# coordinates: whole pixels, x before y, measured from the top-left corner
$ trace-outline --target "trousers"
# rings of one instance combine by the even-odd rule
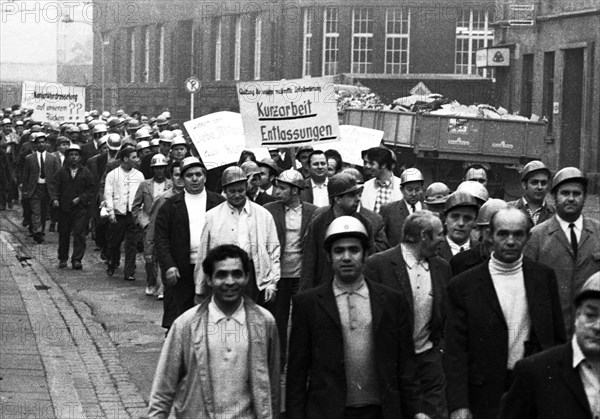
[[[125,278],[135,275],[136,261],[138,230],[133,216],[130,212],[125,215],[116,214],[116,223],[109,223],[107,239],[107,254],[109,267],[115,268],[119,265],[121,256],[120,251],[120,245],[124,242],[125,257],[124,274]]]
[[[33,233],[36,234],[43,233],[45,229],[45,225],[48,213],[49,203],[49,197],[47,185],[38,183],[30,200],[31,214],[31,224]]]
[[[59,211],[58,216],[58,231],[59,235],[58,256],[59,261],[67,261],[69,256],[70,238],[72,234],[73,237],[73,251],[70,262],[81,261],[84,256],[86,247],[86,241],[88,218],[88,209],[85,207],[76,207],[67,212],[63,211]]]

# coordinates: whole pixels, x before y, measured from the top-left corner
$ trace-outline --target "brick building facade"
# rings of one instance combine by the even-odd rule
[[[161,1],[151,0],[125,3],[115,1],[97,0],[95,4],[94,85],[91,91],[93,105],[100,109],[103,83],[106,108],[113,111],[121,107],[129,111],[137,109],[154,115],[168,107],[177,121],[186,120],[189,115],[190,99],[184,88],[184,80],[195,74],[204,82],[200,93],[196,95],[196,116],[220,110],[237,110],[237,99],[234,88],[236,80],[272,80],[344,74],[384,74],[388,77],[395,75],[436,73],[443,74],[485,74],[475,68],[475,50],[492,45],[494,34],[492,24],[495,8],[494,0],[472,1],[425,0],[389,1],[307,1],[303,0],[253,1]]]

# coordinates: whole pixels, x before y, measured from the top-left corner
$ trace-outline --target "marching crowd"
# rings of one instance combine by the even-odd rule
[[[147,293],[163,302],[163,326],[167,331],[150,396],[149,417],[214,418],[600,418],[600,221],[583,215],[589,181],[577,167],[564,167],[553,175],[541,161],[529,161],[521,173],[522,197],[512,203],[488,196],[486,170],[479,166],[470,167],[455,192],[442,182],[427,184],[419,168],[407,168],[396,177],[396,155],[383,145],[362,151],[363,171],[345,165],[336,150],[321,151],[305,145],[296,149],[268,149],[271,157],[258,161],[251,152],[243,152],[237,164],[210,174],[192,144],[166,112],[153,119],[145,115],[89,111],[83,124],[37,123],[26,110],[6,109],[0,136],[0,209],[12,208],[20,198],[24,223],[36,243],[44,243],[46,223],[59,234],[58,268],[83,269],[87,235],[90,231],[110,277],[119,271],[128,282],[136,279],[136,253],[143,251]]]

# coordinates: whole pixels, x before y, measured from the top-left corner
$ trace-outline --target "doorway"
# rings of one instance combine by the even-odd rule
[[[580,167],[581,147],[581,135],[583,92],[584,62],[584,48],[577,48],[564,50],[564,67],[562,91],[562,107],[561,130],[560,155],[560,167],[572,166],[576,167]]]

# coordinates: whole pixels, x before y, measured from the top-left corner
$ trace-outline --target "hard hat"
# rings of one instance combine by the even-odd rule
[[[156,119],[156,125],[164,125],[168,124],[168,123],[167,119],[163,117],[160,117]]]
[[[15,126],[23,126],[24,124],[22,120],[18,120],[15,122]]]
[[[304,179],[302,175],[299,171],[293,169],[289,169],[284,171],[277,177],[276,181],[285,183],[299,188],[304,190],[305,184]]]
[[[481,171],[483,174],[485,179],[487,180],[487,174],[486,170],[482,167],[475,166],[468,169],[465,175],[465,178],[467,181],[472,180],[477,182],[474,177],[477,173]]]
[[[75,132],[76,133],[80,133],[80,128],[79,130],[78,126],[72,125],[70,125],[68,129],[69,132],[71,133]]]
[[[547,174],[548,178],[550,178],[551,174],[550,170],[546,166],[544,163],[538,160],[535,160],[530,162],[525,165],[521,174],[521,180],[526,181],[528,177],[532,175],[537,172],[543,172]]]
[[[112,133],[108,135],[107,141],[107,145],[109,149],[109,150],[116,151],[120,149],[121,145],[121,138],[120,134]]]
[[[153,167],[163,167],[168,165],[168,163],[166,157],[160,153],[158,153],[152,157],[150,166]]]
[[[137,119],[133,119],[129,121],[127,126],[127,130],[136,130],[140,129],[141,125],[139,121]]]
[[[459,207],[470,207],[474,208],[478,213],[479,209],[479,205],[475,197],[467,192],[461,191],[457,191],[449,195],[449,196],[445,203],[444,210],[445,215],[449,213],[453,209]]]
[[[324,246],[326,250],[329,250],[333,242],[338,239],[344,237],[354,237],[358,238],[368,245],[369,237],[366,227],[360,220],[352,216],[341,216],[334,219],[329,226],[326,231],[324,242]]]
[[[150,142],[143,140],[136,144],[136,150],[139,151],[150,147]]]
[[[166,119],[170,119],[171,117],[171,113],[168,111],[164,111],[166,112],[163,112],[162,116]]]
[[[600,299],[600,272],[596,272],[587,279],[582,287],[576,295],[575,300],[576,307],[580,304],[583,299],[589,298]]]
[[[281,170],[277,164],[273,159],[269,158],[265,158],[258,162],[258,166],[263,166],[268,168],[274,171],[275,174],[279,174]]]
[[[438,204],[444,204],[451,192],[450,188],[445,184],[441,182],[435,182],[428,186],[425,192],[425,198],[424,200],[425,204],[433,205]]]
[[[362,186],[359,186],[355,177],[351,174],[342,172],[334,175],[330,177],[327,186],[328,196],[331,198],[337,196],[362,190]]]
[[[87,124],[81,123],[83,124],[79,124],[78,127],[80,131],[89,131],[89,126]]]
[[[120,117],[125,114],[124,110],[120,109],[118,111],[117,109],[116,115]]]
[[[588,181],[585,177],[582,171],[577,168],[573,167],[567,167],[558,171],[555,175],[552,182],[552,193],[554,193],[559,185],[566,182],[578,182],[582,184],[586,189],[587,187]]]
[[[183,136],[183,131],[179,129],[176,129],[172,130],[173,134],[175,137],[179,136]]]
[[[181,167],[181,175],[183,175],[186,170],[193,167],[200,167],[204,169],[205,169],[205,167],[201,161],[196,157],[187,157],[182,160]],[[223,176],[224,178],[225,173],[224,171]]]
[[[508,204],[504,200],[492,198],[490,199],[481,206],[476,223],[479,226],[486,226],[490,224],[491,217],[500,210],[508,208]]]
[[[401,173],[400,180],[400,185],[403,185],[410,182],[423,182],[424,178],[420,170],[419,170],[415,168],[409,168],[405,170]]]
[[[95,117],[99,116],[99,111],[95,110],[91,110],[90,112],[90,116]]]
[[[159,140],[160,142],[164,142],[171,143],[174,137],[175,137],[172,131],[166,130],[159,134]]]
[[[7,118],[4,118],[2,121],[2,125],[12,125],[12,123],[11,119]]]
[[[78,144],[74,144],[74,143],[69,146],[69,148],[65,151],[65,155],[68,155],[70,152],[75,151],[79,152],[81,155],[81,148]]]
[[[34,141],[38,141],[38,139],[42,138],[46,139],[47,137],[47,135],[43,132],[35,132],[31,134],[31,139]]]
[[[152,147],[160,146],[159,145],[159,141],[161,141],[157,138],[155,138],[151,140],[150,145]]]
[[[476,181],[465,181],[460,184],[456,190],[456,192],[466,192],[470,194],[478,200],[481,205],[486,202],[489,198],[489,193],[486,187],[482,184]]]
[[[56,143],[59,144],[61,144],[66,142],[67,143],[71,143],[71,141],[68,137],[64,136],[60,136],[56,139]]]
[[[106,120],[111,116],[110,112],[106,111],[104,111],[101,116],[102,119]]]
[[[151,134],[150,133],[147,129],[143,128],[141,128],[137,130],[134,135],[135,140],[139,140],[147,138],[151,138]]]
[[[260,174],[262,173],[258,165],[253,161],[246,161],[240,166],[244,173],[247,178],[256,174]]]
[[[96,124],[92,129],[92,134],[103,133],[107,133],[107,126],[104,124]]]
[[[98,149],[105,144],[106,144],[109,136],[108,134],[101,137],[97,140],[97,147]]]
[[[91,129],[92,129],[96,126],[100,124],[103,124],[103,122],[95,119],[92,119],[87,122],[87,123],[90,128]]]
[[[223,171],[222,176],[222,180],[221,184],[223,188],[231,184],[241,182],[246,182],[247,180],[244,170],[240,167],[236,166],[230,166]]]
[[[108,127],[110,128],[118,126],[120,123],[121,125],[121,120],[117,117],[110,117],[107,122]]]
[[[188,144],[184,137],[174,137],[171,143],[171,149],[176,146],[181,145],[185,146],[187,149],[188,145]]]
[[[296,152],[296,158],[298,158],[298,157],[301,153],[306,152],[310,153],[310,152],[314,151],[313,147],[311,146],[305,145],[298,147],[298,148]]]

